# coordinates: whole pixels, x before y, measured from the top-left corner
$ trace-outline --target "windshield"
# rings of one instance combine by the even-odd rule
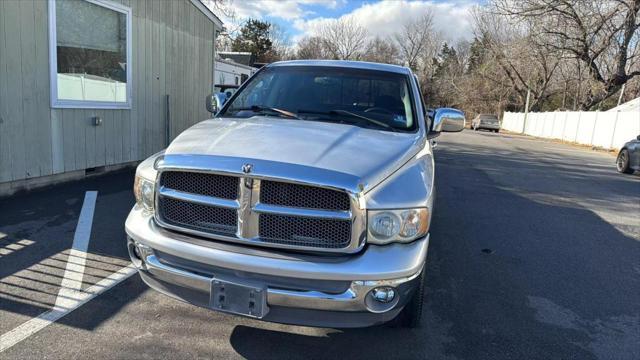
[[[267,68],[255,75],[241,92],[226,107],[221,116],[243,118],[259,115],[316,121],[336,122],[389,131],[412,131],[416,129],[408,80],[405,75],[381,71],[333,67],[309,66],[276,66]]]

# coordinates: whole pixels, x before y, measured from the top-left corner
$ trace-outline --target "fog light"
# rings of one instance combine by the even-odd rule
[[[375,300],[381,303],[389,303],[394,300],[395,296],[396,296],[395,289],[391,287],[376,287],[378,288],[374,288],[371,292],[372,295]]]
[[[147,256],[151,254],[151,250],[146,246],[142,244],[129,240],[127,248],[132,262],[135,267],[139,269],[145,269],[145,260]]]
[[[141,256],[140,251],[138,247],[137,246],[133,246],[133,252],[136,258],[140,260],[142,260],[142,254]]]

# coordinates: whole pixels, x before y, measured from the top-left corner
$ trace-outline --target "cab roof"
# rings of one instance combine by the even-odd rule
[[[401,66],[388,64],[357,61],[337,60],[292,60],[290,61],[282,61],[273,63],[268,65],[270,67],[297,66],[315,66],[336,67],[340,67],[360,69],[384,71],[407,75],[411,75],[411,71],[409,68]]]

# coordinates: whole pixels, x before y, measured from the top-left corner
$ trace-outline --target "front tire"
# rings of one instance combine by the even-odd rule
[[[424,298],[424,286],[426,263],[420,275],[417,280],[419,283],[411,298],[404,308],[393,321],[392,324],[394,327],[409,328],[416,328],[420,326],[422,318],[422,313]]]
[[[622,149],[618,155],[616,162],[617,171],[621,173],[624,173],[629,174],[633,173],[633,169],[630,168],[629,163],[629,153],[627,149]]]

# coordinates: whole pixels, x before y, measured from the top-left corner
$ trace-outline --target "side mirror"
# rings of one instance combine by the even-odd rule
[[[640,141],[640,136],[639,134],[636,138],[636,139]]]
[[[463,130],[465,126],[465,118],[463,112],[457,109],[449,108],[439,108],[435,110],[433,123],[431,131],[436,133],[441,132],[458,132]]]
[[[215,114],[222,108],[227,99],[227,98],[226,94],[222,93],[217,93],[209,95],[208,95],[205,100],[206,104],[206,108],[209,113]]]

